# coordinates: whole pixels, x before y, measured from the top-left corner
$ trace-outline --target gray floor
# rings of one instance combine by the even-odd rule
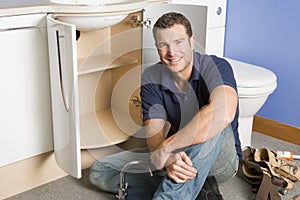
[[[83,178],[78,180],[69,176],[65,177],[17,195],[9,198],[6,200],[76,200],[91,200],[95,199],[100,200],[112,200],[116,199],[113,195],[100,191],[88,182],[87,178],[88,174],[88,170],[83,170]],[[225,200],[251,200],[255,199],[255,195],[251,191],[251,186],[244,180],[242,176],[236,176],[228,181],[220,185],[220,189],[223,195]],[[300,155],[300,147],[297,145],[295,145],[285,142],[257,133],[253,133],[252,140],[252,146],[258,148],[266,147],[271,149],[284,150],[293,150],[296,154]],[[282,200],[289,200],[297,194],[300,194],[300,183],[298,182],[293,189],[289,191],[287,195],[282,196]],[[298,166],[300,166],[300,160],[297,161]]]

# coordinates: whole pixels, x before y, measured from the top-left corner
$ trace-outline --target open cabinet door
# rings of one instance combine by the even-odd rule
[[[152,23],[150,26],[144,26],[143,31],[143,66],[146,67],[158,62],[159,58],[155,45],[152,33],[153,26],[159,17],[168,12],[176,12],[181,13],[187,17],[191,23],[193,32],[195,36],[196,41],[195,42],[195,48],[197,52],[204,53],[205,51],[205,47],[207,27],[207,6],[188,5],[170,4],[154,4],[146,7],[143,16],[144,21],[148,20],[146,24]]]
[[[79,110],[77,75],[77,60],[76,37],[76,31],[75,26],[55,20],[52,15],[47,16],[48,39],[49,51],[50,71],[53,119],[54,148],[56,161],[61,168],[68,174],[77,178],[81,178],[81,164],[80,143]]]

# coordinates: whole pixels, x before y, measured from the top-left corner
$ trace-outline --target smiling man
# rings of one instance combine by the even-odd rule
[[[214,56],[202,55],[194,51],[194,45],[195,39],[192,33],[191,25],[187,18],[179,13],[167,13],[158,19],[153,30],[153,34],[161,62],[148,68],[143,72],[141,93],[143,109],[143,118],[146,128],[148,146],[151,152],[151,162],[159,169],[164,169],[168,175],[162,180],[159,188],[154,195],[154,199],[191,199],[195,199],[200,191],[207,177],[210,183],[214,182],[212,187],[218,192],[216,181],[222,182],[230,178],[236,173],[238,166],[238,154],[241,158],[240,143],[237,130],[237,122],[238,114],[237,105],[238,99],[236,89],[236,84],[231,67],[226,60]],[[171,126],[166,138],[164,131],[167,121]],[[202,189],[199,197],[207,196]],[[221,195],[217,194],[215,199]]]
[[[150,165],[153,171],[153,177],[149,177],[148,172],[142,173],[131,172],[126,173],[126,181],[129,185],[126,189],[126,199],[134,200],[169,199],[179,200],[183,199],[192,200],[222,199],[217,183],[223,182],[234,176],[238,169],[239,157],[241,160],[241,148],[237,129],[238,109],[236,84],[231,67],[226,60],[213,56],[199,54],[194,49],[195,39],[193,35],[190,23],[186,17],[179,13],[170,12],[161,16],[154,25],[153,34],[158,53],[161,61],[149,67],[144,70],[142,76],[141,95],[144,126],[141,130],[145,135],[147,142],[147,147],[130,151],[126,151],[97,160],[91,167],[90,176],[90,181],[102,190],[118,194],[120,179],[120,172],[127,163],[136,160],[140,160]]]

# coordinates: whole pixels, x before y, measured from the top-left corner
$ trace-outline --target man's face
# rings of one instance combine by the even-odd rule
[[[161,61],[169,67],[173,72],[178,73],[184,73],[193,63],[194,36],[189,38],[183,25],[175,24],[173,27],[164,29],[158,29],[156,32],[156,45]]]

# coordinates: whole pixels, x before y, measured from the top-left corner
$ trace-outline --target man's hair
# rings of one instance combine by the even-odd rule
[[[153,34],[154,38],[156,38],[155,34],[156,34],[157,29],[164,29],[173,27],[176,24],[182,25],[185,27],[187,35],[190,37],[193,35],[191,25],[188,19],[182,14],[181,13],[169,12],[170,13],[163,14],[156,22],[153,27]]]

